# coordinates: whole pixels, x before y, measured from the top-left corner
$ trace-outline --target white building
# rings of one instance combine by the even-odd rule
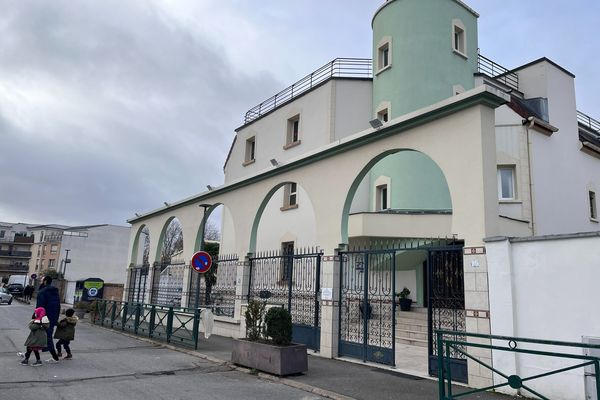
[[[242,304],[260,293],[291,308],[298,340],[306,340],[325,357],[345,356],[392,365],[415,355],[405,369],[422,374],[435,373],[437,349],[433,331],[441,328],[487,335],[496,327],[505,335],[516,336],[489,307],[498,287],[496,271],[487,270],[499,262],[485,251],[491,237],[539,237],[544,235],[599,231],[596,196],[600,188],[600,122],[577,110],[573,74],[545,58],[508,70],[477,53],[477,13],[459,0],[387,0],[373,16],[373,60],[337,59],[249,110],[237,132],[224,167],[225,183],[219,187],[131,219],[130,268],[140,263],[140,233],[148,228],[150,236],[150,261],[158,261],[165,229],[175,217],[182,223],[185,260],[201,247],[205,220],[218,207],[223,207],[221,254],[238,254],[234,316],[216,319],[219,333],[238,337]],[[472,386],[483,387],[497,383],[499,377],[458,353],[453,353],[455,373]],[[406,286],[418,308],[409,313],[396,312],[394,298]],[[503,362],[487,348],[478,352],[478,359],[488,364]],[[583,393],[583,372],[572,386],[575,398]],[[188,287],[190,275],[184,278],[183,288]],[[515,302],[511,308],[527,307]],[[586,258],[586,269],[594,260]]]

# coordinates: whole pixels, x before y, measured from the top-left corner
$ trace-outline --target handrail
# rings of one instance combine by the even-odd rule
[[[259,118],[269,112],[279,107],[324,82],[332,78],[372,78],[372,59],[350,58],[336,58],[290,86],[247,111],[244,118],[244,124],[247,124]]]
[[[490,59],[478,53],[478,72],[483,73],[512,88],[519,91],[519,78],[517,73],[511,71],[504,67],[496,63]]]
[[[600,121],[597,120],[591,117],[580,111],[577,111],[577,122],[589,128],[594,131],[595,131],[596,135],[600,137]]]

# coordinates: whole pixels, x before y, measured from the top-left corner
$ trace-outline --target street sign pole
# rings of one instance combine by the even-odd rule
[[[194,270],[202,275],[210,270],[212,263],[212,259],[209,253],[202,251],[197,251],[192,257],[191,262],[191,266]],[[197,309],[199,306],[200,289],[201,285],[200,284],[202,276],[197,276],[196,289],[195,308]]]

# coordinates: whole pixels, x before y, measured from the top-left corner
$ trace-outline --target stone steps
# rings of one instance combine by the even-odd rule
[[[428,347],[428,316],[426,308],[413,307],[410,311],[397,311],[396,314],[396,328],[395,326],[396,343],[420,347]]]

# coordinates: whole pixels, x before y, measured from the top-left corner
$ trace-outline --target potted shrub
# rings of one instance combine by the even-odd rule
[[[401,311],[410,311],[412,302],[413,301],[407,297],[409,296],[411,292],[408,288],[404,287],[402,291],[398,294],[399,298],[399,303]]]
[[[275,307],[270,309],[265,313],[266,303],[253,300],[249,302],[247,311],[245,312],[246,326],[246,338],[234,340],[232,352],[232,363],[281,376],[301,373],[308,370],[307,351],[306,345],[292,343],[292,322],[290,313],[285,308]]]

